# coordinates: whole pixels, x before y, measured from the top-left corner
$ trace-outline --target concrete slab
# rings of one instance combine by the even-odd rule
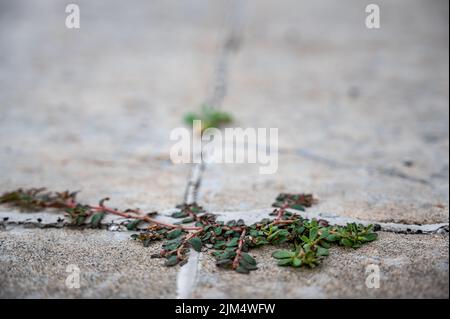
[[[200,254],[198,268],[188,275],[197,274],[189,286],[185,288],[185,297],[192,298],[422,298],[448,298],[448,235],[404,235],[382,232],[378,240],[357,250],[334,247],[330,251],[330,255],[318,269],[293,269],[278,267],[270,254],[277,248],[267,247],[250,251],[259,261],[259,269],[246,276],[232,272],[220,270],[215,265],[212,256],[206,253]],[[0,265],[3,270],[0,274],[0,297],[6,298],[174,298],[178,295],[177,282],[183,280],[178,273],[185,268],[161,268],[161,260],[150,258],[151,254],[156,253],[160,247],[158,242],[147,248],[129,238],[130,232],[113,232],[101,230],[47,229],[34,229],[14,228],[8,231],[0,231]],[[380,270],[380,288],[366,288],[365,281],[367,277],[366,268],[370,264],[378,265]],[[74,264],[80,268],[80,289],[69,289],[64,282],[71,273],[66,272],[66,266]]]
[[[320,198],[320,205],[308,211],[381,222],[410,223],[448,223],[448,149],[448,1],[379,1],[382,12],[382,29],[365,29],[365,3],[357,0],[336,1],[243,1],[244,33],[241,49],[233,59],[227,85],[228,95],[222,107],[233,114],[239,127],[278,127],[280,140],[279,172],[271,176],[258,175],[257,165],[207,166],[200,188],[200,204],[209,210],[222,212],[239,211],[242,218],[260,218],[279,192],[311,192]],[[0,160],[1,192],[20,187],[47,187],[52,190],[82,190],[79,199],[89,204],[109,195],[113,207],[166,211],[181,202],[191,166],[169,163],[170,131],[181,124],[182,113],[196,109],[209,91],[228,1],[133,1],[133,5],[120,1],[77,1],[82,11],[81,30],[69,30],[64,27],[64,4],[54,0],[32,2],[23,0],[0,2]],[[2,207],[0,217],[10,219],[0,231],[0,298],[171,298],[178,297],[221,298],[285,297],[300,298],[354,297],[361,298],[448,297],[448,235],[404,235],[381,232],[379,240],[356,251],[336,248],[319,269],[296,271],[277,267],[270,257],[273,247],[253,251],[262,264],[259,270],[247,276],[217,270],[210,256],[202,253],[183,268],[162,268],[160,260],[149,257],[160,248],[159,243],[146,248],[128,238],[130,233],[90,230],[26,228],[22,225],[56,224],[60,215],[44,213],[28,216]],[[381,288],[366,289],[364,269],[369,263],[381,266]],[[65,283],[69,263],[80,266],[81,289],[68,289]]]
[[[182,125],[182,114],[197,108],[206,94],[216,52],[223,2],[212,5],[191,0],[180,5],[177,1],[146,2],[139,1],[132,5],[118,1],[104,2],[78,1],[78,5],[82,8],[80,30],[67,29],[64,24],[66,15],[64,2],[46,0],[38,4],[25,1],[3,1],[1,5],[0,36],[0,106],[2,113],[0,121],[0,174],[2,178],[1,192],[18,187],[47,187],[53,190],[74,189],[83,191],[81,196],[84,201],[92,202],[109,195],[116,205],[138,205],[150,209],[168,209],[181,201],[190,165],[172,165],[168,155],[170,130]]]
[[[200,193],[200,200],[207,207],[215,211],[242,211],[259,209],[264,210],[270,207],[279,193],[298,193],[305,192],[314,194],[319,200],[319,204],[309,209],[310,212],[325,213],[381,222],[391,222],[412,224],[437,223],[448,222],[448,195],[441,192],[438,187],[409,181],[362,168],[332,168],[313,160],[306,160],[300,156],[284,154],[279,156],[279,167],[276,174],[268,175],[261,175],[258,171],[258,165],[252,164],[211,164],[205,172],[202,182],[203,186]]]
[[[448,298],[449,294],[448,255],[448,235],[402,235],[390,233],[380,233],[380,239],[357,250],[335,247],[331,249],[329,257],[325,259],[322,265],[315,269],[296,269],[279,267],[270,255],[278,248],[266,247],[251,251],[252,255],[260,262],[258,270],[252,272],[243,280],[240,274],[221,270],[216,267],[212,256],[204,255],[200,258],[200,263],[196,282],[191,291],[191,298]],[[368,265],[378,265],[380,272],[380,288],[367,288],[365,283],[368,275],[365,270]]]
[[[344,1],[337,5],[331,1],[298,2],[293,0],[274,3],[270,1],[249,2],[243,48],[232,65],[236,71],[231,74],[229,94],[224,107],[235,115],[239,127],[278,127],[280,152],[278,173],[272,176],[258,176],[257,165],[218,165],[207,170],[203,182],[202,199],[217,210],[241,210],[265,207],[279,191],[312,192],[322,199],[321,209],[360,218],[413,223],[447,222],[449,213],[448,181],[449,177],[448,102],[448,3],[439,1],[426,5],[419,1],[378,2],[383,16],[380,29],[367,29],[364,24],[364,10],[366,3],[358,1]]]
[[[150,258],[151,254],[156,253],[160,248],[160,244],[156,243],[146,248],[139,243],[132,240],[129,232],[112,232],[104,230],[40,229],[13,228],[7,231],[0,231],[0,298],[176,298],[176,290],[177,268],[165,268],[161,271],[161,260]],[[80,271],[80,288],[70,288],[65,284],[68,276],[74,274],[73,270],[66,272],[68,265],[76,265]]]

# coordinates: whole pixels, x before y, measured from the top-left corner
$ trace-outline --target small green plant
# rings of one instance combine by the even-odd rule
[[[182,265],[187,262],[189,250],[202,251],[210,251],[215,258],[217,267],[234,270],[245,274],[257,269],[257,261],[248,251],[261,246],[287,244],[291,245],[292,249],[275,251],[272,256],[277,259],[280,266],[307,267],[316,267],[329,253],[330,246],[334,244],[355,249],[368,242],[375,240],[377,236],[371,225],[365,226],[352,223],[345,226],[330,226],[326,220],[308,220],[286,209],[303,210],[317,202],[311,194],[280,194],[273,205],[275,209],[272,213],[274,219],[267,218],[251,225],[246,225],[243,220],[218,221],[215,216],[196,204],[184,204],[177,206],[177,211],[171,215],[180,222],[172,224],[159,221],[152,217],[155,213],[144,214],[137,210],[130,209],[123,211],[106,207],[105,203],[109,198],[102,199],[96,206],[81,204],[76,201],[76,193],[67,191],[59,193],[46,192],[45,189],[19,189],[14,191],[5,193],[0,198],[0,204],[5,204],[29,211],[35,211],[45,209],[56,209],[65,211],[74,226],[98,228],[105,214],[112,214],[129,219],[127,230],[135,231],[140,223],[148,223],[148,227],[143,231],[130,235],[134,239],[141,242],[146,247],[156,240],[163,240],[161,251],[151,257],[165,259],[165,266]]]
[[[354,248],[358,248],[363,244],[377,239],[377,234],[373,232],[372,224],[366,227],[352,223],[342,227],[322,227],[316,220],[302,222],[303,224],[295,229],[296,235],[293,244],[292,250],[281,250],[274,252],[272,256],[279,260],[277,265],[284,266],[291,266],[295,267],[306,266],[313,268],[317,266],[323,258],[329,254],[330,245],[336,243],[342,246]]]
[[[229,113],[220,111],[209,107],[203,104],[201,113],[188,112],[184,117],[184,121],[187,125],[192,126],[194,120],[201,120],[201,132],[208,128],[218,128],[233,121],[232,117]]]

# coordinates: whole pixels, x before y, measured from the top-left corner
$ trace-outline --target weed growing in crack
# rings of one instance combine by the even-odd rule
[[[208,128],[219,128],[219,127],[232,122],[232,117],[229,113],[220,111],[209,107],[203,104],[201,113],[188,112],[184,117],[184,121],[187,125],[192,126],[194,120],[201,120],[201,133]]]
[[[171,215],[180,222],[172,224],[159,221],[151,216],[157,213],[144,214],[138,210],[130,210],[121,211],[104,206],[108,198],[103,199],[95,206],[79,204],[76,200],[76,193],[67,191],[59,193],[46,192],[42,189],[20,189],[5,193],[0,198],[0,204],[5,204],[29,211],[35,211],[52,208],[65,211],[74,226],[98,228],[105,214],[113,214],[130,220],[127,226],[127,230],[134,231],[140,223],[148,223],[147,229],[130,237],[139,241],[146,247],[155,241],[164,240],[159,254],[151,255],[155,258],[164,258],[166,266],[182,265],[187,262],[189,250],[210,251],[216,260],[216,265],[221,268],[230,269],[246,274],[257,269],[257,261],[248,253],[252,249],[266,245],[291,244],[291,249],[274,251],[273,256],[280,266],[305,267],[316,267],[329,254],[329,250],[333,244],[355,249],[378,238],[372,225],[365,226],[352,223],[345,226],[332,226],[326,220],[306,219],[287,209],[302,210],[313,205],[316,201],[311,194],[280,194],[273,205],[275,209],[272,213],[274,219],[267,218],[251,225],[246,225],[243,220],[218,221],[214,214],[209,213],[197,204],[185,204],[177,206],[178,211]]]

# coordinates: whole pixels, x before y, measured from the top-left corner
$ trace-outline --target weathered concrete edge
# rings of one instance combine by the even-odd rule
[[[377,230],[388,232],[407,234],[422,234],[445,233],[449,233],[449,223],[425,224],[421,225],[417,224],[385,223],[381,222],[358,219],[345,216],[338,216],[333,214],[322,212],[301,212],[291,209],[286,209],[288,211],[299,214],[303,217],[309,219],[323,219],[327,221],[332,225],[338,225],[343,226],[349,223],[353,223],[362,224],[366,226],[371,224],[375,225]],[[238,216],[251,215],[253,220],[252,222],[255,222],[263,218],[267,218],[272,211],[272,209],[260,209],[262,210],[257,210],[237,212],[216,212],[214,213],[229,220],[231,214],[236,214],[236,219]]]
[[[449,223],[426,224],[422,225],[414,224],[383,223],[381,222],[364,220],[343,216],[339,216],[327,213],[307,212],[301,212],[300,215],[308,219],[322,219],[326,220],[332,225],[345,225],[348,223],[356,223],[366,225],[372,224],[376,225],[377,230],[405,234],[424,234],[445,233],[449,233]],[[12,212],[0,212],[0,226],[4,227],[9,226],[19,226],[43,228],[52,228],[73,227],[63,214],[47,212],[28,213]],[[215,212],[219,220],[243,219],[247,224],[251,224],[261,220],[261,219],[270,217],[271,209],[261,209],[259,210],[224,212]],[[129,222],[129,219],[119,218],[115,216],[108,215],[101,221],[101,228],[107,229],[111,231],[117,231],[126,230],[126,226]],[[169,222],[177,221],[169,216],[178,209],[170,209],[164,211],[157,216],[158,220]],[[147,224],[143,223],[136,230],[145,229]],[[290,211],[298,213],[298,211],[292,210]]]
[[[19,212],[15,211],[11,212],[0,211],[0,227],[13,226],[33,227],[40,228],[51,228],[74,227],[78,227],[71,224],[70,220],[63,213],[55,212]],[[130,219],[119,217],[112,215],[106,215],[101,222],[99,228],[106,229],[112,231],[117,231],[126,230],[126,226],[130,221]],[[159,214],[157,219],[163,221],[174,222],[173,218],[168,216],[178,209],[171,209],[164,211],[164,214]],[[142,230],[147,228],[147,224],[143,222],[136,227],[137,230]]]

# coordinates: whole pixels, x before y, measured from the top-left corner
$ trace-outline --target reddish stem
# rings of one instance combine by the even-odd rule
[[[202,222],[200,217],[189,209],[185,212],[187,212],[189,216],[193,218],[194,220],[198,222]]]
[[[177,253],[177,258],[180,262],[183,258],[183,250],[188,240],[196,236],[203,231],[201,230],[199,230],[199,231],[188,234],[184,239],[182,244],[178,247],[176,251]]]
[[[198,230],[202,229],[201,227],[189,226],[174,225],[172,224],[159,221],[144,215],[135,215],[123,212],[117,210],[102,206],[93,206],[87,205],[91,210],[104,212],[123,217],[123,218],[138,219],[151,223],[157,224],[165,227],[172,228],[187,230]],[[66,204],[68,208],[76,208],[76,203],[72,200]]]
[[[289,206],[290,205],[286,203],[281,207],[279,208],[277,216],[275,220],[275,222],[280,221],[285,211]]]
[[[233,261],[232,267],[234,268],[232,269],[236,269],[239,265],[241,254],[246,232],[246,231],[245,227],[242,231],[240,238],[239,237],[238,247],[236,251],[236,255]]]

